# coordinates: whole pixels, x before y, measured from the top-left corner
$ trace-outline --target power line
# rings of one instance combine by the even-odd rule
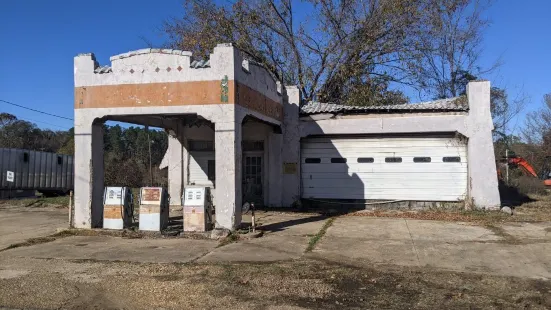
[[[8,104],[22,108],[47,115],[59,118],[68,120],[73,121],[73,119],[71,118],[66,117],[48,113],[20,105],[4,100],[0,99],[0,101]]]
[[[48,125],[53,126],[67,130],[71,129],[70,128],[61,126],[46,122],[34,120],[33,119],[17,117],[19,119],[20,119],[33,122],[40,123]]]

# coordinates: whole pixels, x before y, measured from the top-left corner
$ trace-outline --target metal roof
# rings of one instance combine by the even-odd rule
[[[389,105],[373,106],[350,106],[339,104],[329,103],[311,102],[301,107],[300,113],[307,115],[323,113],[354,113],[358,114],[381,113],[399,113],[432,112],[461,112],[468,111],[468,105],[464,96],[456,97],[420,103],[410,104]]]
[[[112,68],[110,66],[104,65],[106,66],[99,66],[94,69],[94,72],[99,74],[108,73],[112,72]]]
[[[203,60],[195,61],[195,60],[191,62],[190,67],[193,68],[197,69],[198,68],[210,68],[210,60]]]

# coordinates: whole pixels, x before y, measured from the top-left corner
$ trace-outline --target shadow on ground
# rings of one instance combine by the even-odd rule
[[[516,207],[520,206],[525,203],[533,202],[535,200],[524,194],[519,191],[516,187],[505,184],[503,181],[499,180],[499,190],[500,198],[502,206]]]
[[[326,220],[328,217],[324,215],[315,215],[313,216],[296,218],[288,220],[281,221],[269,224],[263,225],[258,229],[268,232],[275,232],[282,231],[290,227],[298,225]]]

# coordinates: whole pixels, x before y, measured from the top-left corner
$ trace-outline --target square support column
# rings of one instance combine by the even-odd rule
[[[489,209],[500,209],[500,200],[494,151],[492,135],[493,125],[490,107],[490,81],[477,81],[470,82],[467,86],[467,94],[469,106],[468,127],[469,134],[468,149],[468,155],[469,195],[472,202],[476,208]]]
[[[97,123],[91,124],[76,124],[75,129],[75,154],[74,158],[75,162],[74,193],[74,213],[72,226],[78,228],[95,228],[102,227],[103,217],[104,165],[103,152],[104,154],[103,131],[103,123]]]
[[[184,172],[183,149],[184,149],[183,136],[183,127],[179,124],[176,131],[168,135],[168,147],[167,151],[168,161],[168,189],[170,197],[170,205],[174,205],[181,206],[181,197],[184,184],[183,180]]]
[[[241,146],[242,136],[242,127],[240,123],[230,122],[217,122],[215,125],[215,159],[216,189],[215,193],[216,223],[216,228],[223,228],[232,230],[236,228],[240,225],[241,221],[242,188],[242,150]]]
[[[286,207],[290,207],[301,198],[300,166],[300,141],[299,118],[299,105],[301,101],[301,93],[297,86],[286,86],[287,101],[284,104],[283,136],[282,159],[283,164],[295,168],[294,171],[288,171],[283,174],[282,181],[282,204]]]
[[[273,207],[280,207],[282,204],[282,173],[283,168],[281,156],[282,149],[281,148],[283,137],[283,135],[270,132],[267,137],[268,146],[267,150],[268,154],[268,206]]]

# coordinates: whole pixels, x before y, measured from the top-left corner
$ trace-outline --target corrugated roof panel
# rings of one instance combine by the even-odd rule
[[[392,105],[372,106],[351,106],[339,104],[329,103],[311,102],[301,107],[300,113],[305,115],[324,113],[344,113],[348,112],[359,113],[377,113],[416,112],[449,112],[458,111],[456,112],[468,111],[468,106],[466,103],[465,97],[456,97],[420,103]]]

